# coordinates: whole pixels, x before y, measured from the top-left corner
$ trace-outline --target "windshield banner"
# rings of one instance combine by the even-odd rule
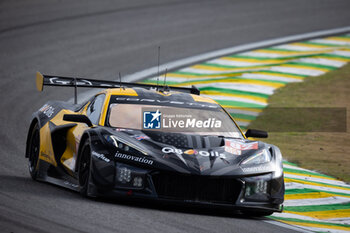
[[[227,117],[225,113],[220,111],[211,111],[196,109],[182,109],[179,112],[178,109],[162,107],[163,108],[153,108],[143,107],[142,110],[142,115],[141,117],[143,125],[143,130],[159,130],[171,132],[227,132],[231,127],[231,131],[233,131],[232,126],[230,126],[227,121]]]

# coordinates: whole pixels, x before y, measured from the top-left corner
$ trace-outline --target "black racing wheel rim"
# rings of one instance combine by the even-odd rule
[[[90,164],[90,148],[89,146],[85,146],[83,150],[82,155],[80,162],[79,173],[79,183],[81,187],[86,187],[88,180],[89,176]]]
[[[30,147],[29,164],[29,169],[30,173],[34,173],[37,165],[39,155],[40,143],[39,131],[36,128],[33,133],[31,142]]]

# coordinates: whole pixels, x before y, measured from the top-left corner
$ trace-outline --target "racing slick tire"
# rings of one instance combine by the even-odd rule
[[[29,164],[29,172],[33,180],[36,180],[38,175],[38,170],[37,168],[39,159],[40,143],[40,132],[38,123],[37,122],[34,126],[30,136],[29,145],[29,156],[28,154],[29,161],[28,166]]]
[[[78,177],[80,188],[80,192],[82,196],[87,197],[88,197],[88,187],[90,179],[90,175],[91,155],[91,150],[89,140],[86,140],[81,150],[80,160],[78,170]]]

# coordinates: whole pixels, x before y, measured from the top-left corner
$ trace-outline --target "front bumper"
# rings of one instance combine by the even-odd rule
[[[157,171],[145,170],[144,183],[141,188],[129,186],[120,183],[115,174],[112,185],[106,185],[101,182],[102,178],[99,173],[92,173],[88,191],[89,196],[102,197],[121,197],[134,199],[155,200],[164,203],[182,204],[200,206],[214,206],[218,208],[227,208],[241,210],[268,211],[281,212],[284,194],[284,185],[283,176],[274,179],[271,172],[263,175],[236,177],[220,177],[196,175],[188,175]]]
[[[143,201],[147,201],[147,203],[157,203],[168,204],[176,206],[202,207],[207,208],[212,208],[226,210],[254,211],[259,212],[259,211],[276,212],[282,212],[283,208],[283,204],[275,204],[266,202],[264,203],[251,203],[233,204],[229,204],[213,202],[202,201],[184,200],[163,198],[155,196],[149,195],[145,195],[141,193],[136,192],[132,192],[124,190],[107,190],[101,191],[100,189],[99,197],[114,198],[125,200],[131,200],[140,201],[140,203],[146,203]]]

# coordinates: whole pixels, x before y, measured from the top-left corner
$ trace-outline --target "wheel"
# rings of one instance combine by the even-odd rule
[[[90,171],[91,151],[89,141],[87,140],[84,144],[82,148],[82,150],[79,164],[78,173],[79,184],[81,188],[80,191],[81,194],[86,197],[87,195],[88,186],[89,182]]]
[[[40,133],[38,124],[36,123],[34,127],[33,128],[32,133],[30,137],[29,146],[30,144],[29,152],[29,156],[28,154],[29,160],[29,171],[31,176],[33,180],[36,180],[38,174],[38,170],[37,167],[39,158],[40,144]]]
[[[268,216],[274,213],[273,211],[260,211],[262,210],[258,211],[246,210],[245,211],[241,211],[244,215],[252,217],[261,217]]]

